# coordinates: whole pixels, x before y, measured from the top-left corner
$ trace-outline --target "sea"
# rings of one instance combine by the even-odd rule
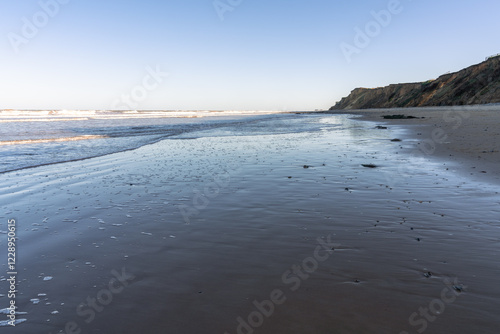
[[[85,159],[138,148],[174,136],[196,131],[220,128],[229,125],[233,125],[286,114],[279,111],[141,111],[71,110],[1,110],[0,115],[0,173],[8,172],[38,166]]]

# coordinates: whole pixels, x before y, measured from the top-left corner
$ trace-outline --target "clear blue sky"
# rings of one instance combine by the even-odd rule
[[[356,87],[375,87],[400,82],[422,81],[481,62],[488,55],[500,53],[500,2],[496,0],[457,1],[401,0],[398,14],[391,14],[390,23],[374,28],[369,46],[361,45],[348,63],[341,49],[341,43],[353,45],[357,27],[363,30],[374,19],[370,13],[388,9],[390,0],[357,1],[307,0],[220,0],[219,4],[231,7],[232,11],[216,12],[213,0],[167,0],[161,1],[139,0],[60,0],[22,1],[0,0],[1,15],[0,26],[0,108],[37,109],[109,109],[114,105],[133,105],[135,109],[311,110],[318,108],[327,108]],[[168,77],[159,76],[159,84],[148,76],[148,67],[169,73]],[[123,104],[122,94],[136,97]],[[41,3],[53,4],[44,13]],[[35,25],[36,33],[26,27],[27,23]],[[59,4],[55,13],[54,3]]]

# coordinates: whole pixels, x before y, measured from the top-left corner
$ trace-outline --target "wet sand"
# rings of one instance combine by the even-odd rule
[[[382,126],[403,125],[410,131],[411,140],[422,147],[414,147],[411,153],[417,156],[437,157],[445,164],[454,166],[456,172],[472,176],[472,178],[480,181],[500,183],[500,122],[500,105],[437,107],[381,109],[342,111],[337,112],[343,114],[347,113],[360,116],[365,120],[379,122]],[[387,115],[401,115],[418,117],[418,119],[398,119],[386,120],[381,117]]]
[[[498,286],[500,246],[498,235],[500,206],[499,186],[455,171],[455,163],[434,156],[414,156],[415,132],[392,120],[387,131],[374,128],[382,122],[357,121],[340,115],[287,115],[275,121],[257,121],[249,127],[191,133],[127,152],[87,160],[30,169],[0,175],[1,230],[5,232],[7,219],[16,218],[19,228],[18,253],[18,304],[27,321],[14,328],[1,328],[6,333],[271,333],[415,333],[419,330],[428,333],[497,333],[499,326],[500,290]],[[263,135],[279,127],[293,131]],[[362,164],[375,164],[378,168],[365,168]],[[6,282],[0,281],[0,288],[5,292]],[[7,247],[3,237],[0,246]],[[40,299],[38,305],[29,300]]]

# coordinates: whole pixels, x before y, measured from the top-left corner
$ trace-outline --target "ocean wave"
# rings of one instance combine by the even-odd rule
[[[108,136],[96,135],[84,135],[80,136],[69,137],[55,138],[33,139],[20,140],[4,141],[0,141],[0,146],[14,145],[37,144],[43,143],[60,142],[64,142],[84,140],[99,139],[108,138]]]
[[[85,121],[90,119],[87,117],[85,118],[42,118],[32,119],[34,118],[27,119],[21,118],[23,119],[0,119],[0,123],[4,123],[25,122],[47,122],[68,121]]]
[[[49,116],[66,115],[73,116],[94,115],[99,114],[103,112],[106,113],[106,111],[90,110],[20,110],[9,109],[0,111],[0,116]]]
[[[235,116],[253,116],[283,113],[274,111],[140,111],[105,111],[97,113],[91,112],[61,112],[49,114],[46,112],[10,112],[0,111],[0,123],[22,123],[65,122],[78,121],[101,120],[116,120],[139,119],[162,119],[185,118],[197,118]]]
[[[171,116],[177,116],[182,117],[188,115],[204,115],[209,114],[212,116],[216,114],[221,115],[252,115],[278,113],[282,113],[285,111],[252,111],[230,110],[145,110],[141,111],[135,110],[125,110],[121,111],[111,110],[17,110],[10,109],[6,110],[0,110],[0,118],[9,117],[62,117],[66,116],[81,117],[107,117],[118,116],[133,117],[156,116],[168,117]]]

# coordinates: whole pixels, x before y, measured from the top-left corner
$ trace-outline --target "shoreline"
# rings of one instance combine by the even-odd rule
[[[444,107],[402,108],[328,111],[327,114],[338,114],[357,115],[359,120],[374,122],[389,129],[393,126],[400,127],[407,130],[408,138],[401,138],[403,143],[411,143],[410,147],[406,147],[406,151],[415,156],[429,158],[442,162],[444,168],[452,169],[460,175],[466,176],[476,181],[500,184],[500,127],[500,105],[475,105],[474,106]],[[413,119],[384,119],[383,115],[402,115],[418,117]]]
[[[0,131],[3,135],[4,140],[0,141],[0,154],[3,158],[0,168],[0,174],[18,171],[23,169],[75,161],[103,156],[129,150],[133,150],[183,133],[212,128],[221,128],[235,124],[280,116],[280,114],[272,114],[264,113],[260,115],[237,115],[233,114],[216,116],[210,115],[191,118],[163,117],[152,118],[148,117],[138,119],[134,117],[121,119],[118,127],[112,119],[86,119],[78,118],[72,126],[64,125],[53,126],[54,121],[58,121],[57,118],[44,118],[42,123],[32,118],[16,125],[22,125],[30,129],[31,134],[11,131],[17,127],[8,128],[0,119]]]

